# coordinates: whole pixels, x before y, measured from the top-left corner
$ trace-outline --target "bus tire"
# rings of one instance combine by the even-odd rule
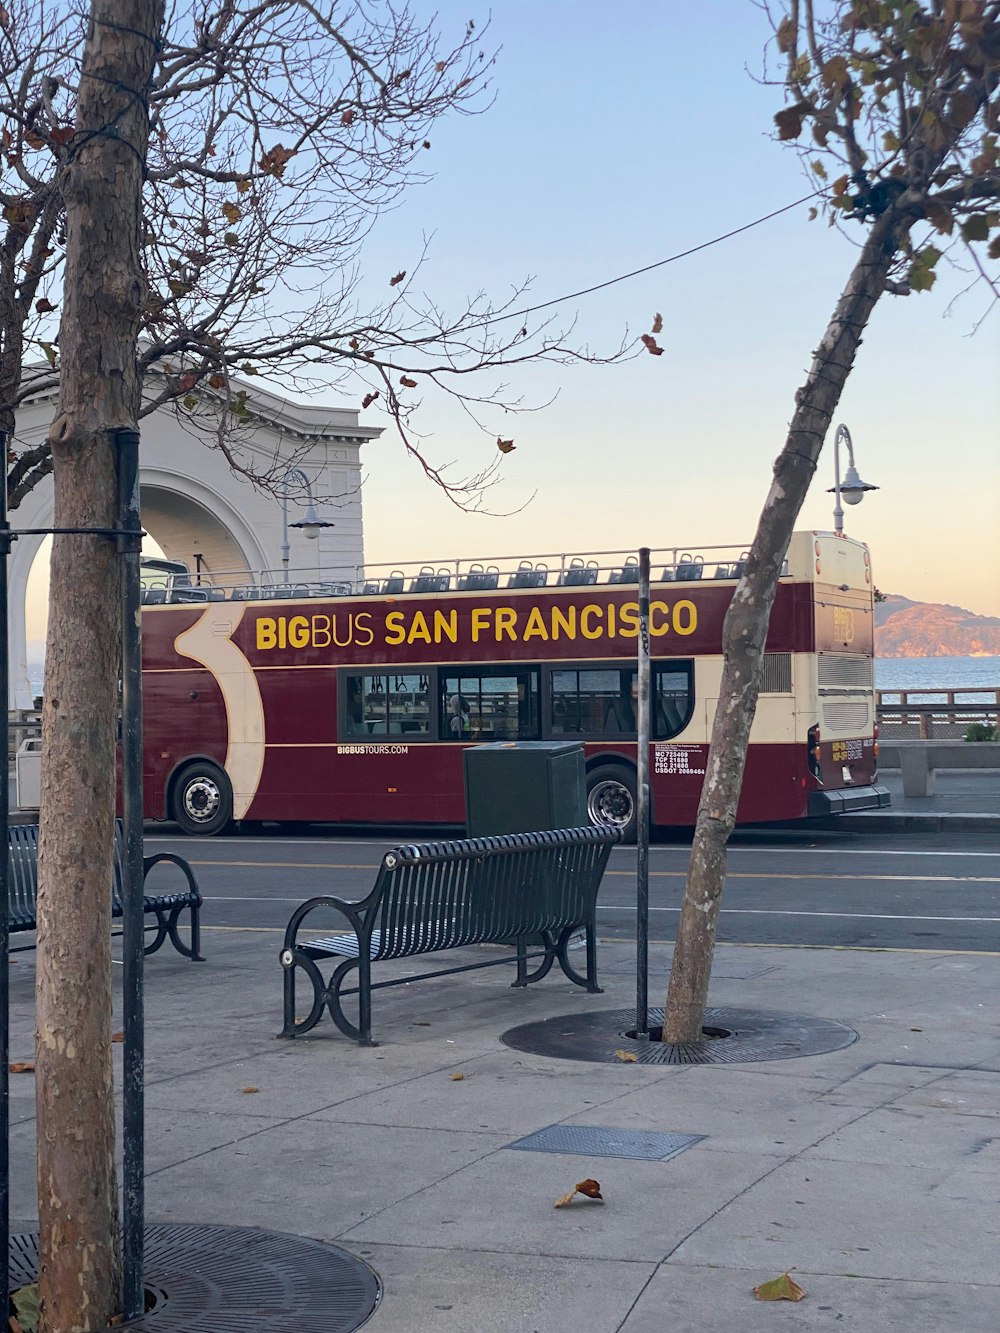
[[[197,836],[209,836],[220,833],[231,821],[233,809],[233,796],[230,781],[224,771],[210,761],[195,761],[185,766],[173,781],[170,808],[171,816],[186,834]]]
[[[632,768],[619,764],[604,764],[591,769],[587,775],[587,815],[592,824],[613,824],[623,830],[623,841],[630,844],[636,842],[637,818],[636,775]]]

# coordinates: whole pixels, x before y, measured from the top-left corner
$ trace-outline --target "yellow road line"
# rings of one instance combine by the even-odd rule
[[[770,880],[874,882],[931,883],[967,883],[1000,884],[1000,877],[907,875],[770,873],[760,872],[727,872],[726,880]],[[381,863],[321,863],[237,860],[192,860],[188,861],[192,866],[209,867],[336,870],[378,870]],[[650,878],[686,879],[686,871],[649,871]],[[607,870],[606,877],[635,877],[635,871],[619,870]]]
[[[776,880],[785,879],[801,881],[819,881],[834,880],[855,881],[953,883],[973,883],[1000,884],[1000,877],[944,876],[897,875],[773,873],[753,872],[726,872],[726,880],[750,879]],[[671,872],[649,871],[649,878],[686,878],[686,871]],[[607,870],[605,876],[620,876],[635,878],[635,871]]]

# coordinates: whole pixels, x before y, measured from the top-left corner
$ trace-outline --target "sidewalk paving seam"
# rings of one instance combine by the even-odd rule
[[[824,1134],[820,1134],[816,1141],[806,1145],[794,1153],[790,1153],[758,1176],[737,1193],[722,1204],[715,1211],[704,1218],[695,1226],[666,1254],[656,1266],[657,1272],[670,1262],[682,1245],[686,1245],[689,1240],[712,1222],[734,1204],[738,1202],[747,1194],[758,1185],[786,1166],[790,1165],[805,1153],[812,1152],[813,1148],[818,1148],[824,1142],[854,1125],[858,1124],[877,1110],[883,1110],[901,1097],[905,1096],[911,1089],[901,1089],[900,1092],[895,1093],[877,1106],[867,1106],[856,1116]],[[937,1081],[935,1077],[930,1079],[928,1084],[921,1084],[921,1089]],[[830,1093],[823,1093],[824,1098]]]
[[[474,1164],[470,1162],[466,1162],[447,1174],[380,1208],[365,1217],[363,1223],[356,1222],[334,1236],[335,1241],[347,1238],[351,1231],[362,1225],[367,1225],[382,1213],[401,1204],[418,1197]],[[587,1110],[588,1115],[636,1092],[634,1088],[625,1087],[613,1096],[604,1101],[588,1105]],[[509,1145],[503,1145],[475,1159],[475,1164],[481,1163],[502,1152],[509,1150]],[[673,1076],[670,1067],[665,1067],[662,1078],[651,1080],[647,1086],[651,1086]],[[571,1112],[559,1121],[552,1122],[557,1124],[570,1119],[580,1112]],[[450,1128],[439,1132],[450,1133],[454,1131]],[[510,1253],[521,1253],[518,1251],[510,1251]],[[475,1059],[484,1057],[469,1057]],[[533,1255],[537,1251],[530,1251]],[[511,1050],[511,1055],[516,1054]]]

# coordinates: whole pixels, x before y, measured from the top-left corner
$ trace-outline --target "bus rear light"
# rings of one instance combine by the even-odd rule
[[[815,724],[807,731],[808,745],[808,763],[810,772],[817,781],[821,781],[821,734],[819,725]]]
[[[877,722],[873,726],[873,757],[877,760],[879,753],[879,741],[878,743],[879,730]]]

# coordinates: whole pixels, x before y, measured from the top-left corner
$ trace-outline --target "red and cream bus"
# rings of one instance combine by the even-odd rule
[[[175,820],[190,834],[214,834],[232,821],[308,821],[392,824],[461,824],[464,818],[462,748],[485,741],[580,740],[585,749],[590,817],[632,827],[635,810],[638,563],[623,552],[363,571],[344,584],[193,581],[181,565],[149,564],[143,590],[144,792],[146,817]],[[871,569],[867,548],[855,540],[803,531],[793,537],[771,616],[760,696],[750,742],[738,817],[741,823],[788,820],[888,804],[888,793],[877,785]],[[651,796],[653,825],[692,825],[695,819],[722,670],[721,627],[745,558],[736,549],[656,550],[651,588]]]

